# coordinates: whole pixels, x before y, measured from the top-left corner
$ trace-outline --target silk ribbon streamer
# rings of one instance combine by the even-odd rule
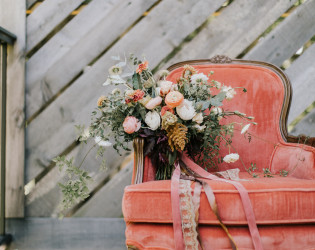
[[[182,232],[182,228],[180,210],[180,205],[179,188],[180,172],[180,167],[178,163],[175,164],[175,169],[172,176],[171,183],[171,196],[173,224],[174,236],[175,250],[181,250],[185,249],[183,236]]]
[[[224,179],[222,179],[208,172],[199,166],[194,162],[187,156],[184,153],[181,157],[182,162],[192,171],[200,177],[212,180],[216,180],[226,182],[232,184],[238,191],[240,195],[247,220],[249,229],[252,239],[254,247],[257,250],[263,250],[262,242],[260,236],[257,226],[251,202],[250,201],[249,196],[247,191],[241,183]]]

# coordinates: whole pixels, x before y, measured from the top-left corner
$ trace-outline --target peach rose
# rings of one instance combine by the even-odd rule
[[[174,110],[171,108],[167,106],[163,106],[161,110],[161,111],[160,115],[161,113],[161,117],[164,116],[167,111],[172,113],[173,114],[174,114]]]
[[[162,100],[163,99],[159,96],[158,96],[154,98],[149,101],[145,106],[147,109],[151,110],[155,108],[157,106],[161,104]]]
[[[139,64],[136,70],[136,73],[141,74],[143,70],[147,70],[148,66],[148,61],[144,61],[143,63]]]
[[[133,101],[135,102],[141,100],[144,96],[145,95],[144,91],[143,91],[139,89],[137,89],[134,93],[133,97]]]
[[[174,108],[178,106],[183,102],[184,98],[184,97],[180,92],[176,91],[171,91],[170,94],[169,92],[165,98],[165,102],[170,108]]]
[[[129,134],[131,134],[138,131],[139,130],[141,126],[141,122],[135,117],[133,116],[130,116],[126,117],[123,123],[124,131]]]

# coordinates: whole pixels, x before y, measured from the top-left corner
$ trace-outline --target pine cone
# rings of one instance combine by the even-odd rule
[[[175,125],[171,126],[169,126],[167,130],[167,134],[169,146],[170,146],[172,151],[174,151],[174,147],[177,150],[184,150],[186,143],[187,141],[188,143],[188,139],[186,136],[188,129],[186,126],[180,123],[176,123]]]

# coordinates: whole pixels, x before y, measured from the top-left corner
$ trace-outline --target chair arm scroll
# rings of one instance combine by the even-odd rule
[[[288,139],[289,143],[281,143],[276,147],[272,156],[270,168],[272,172],[276,173],[282,170],[288,171],[290,176],[303,179],[315,179],[315,147],[311,146],[315,144],[315,138],[311,138],[309,139],[305,136],[296,137],[290,136]]]

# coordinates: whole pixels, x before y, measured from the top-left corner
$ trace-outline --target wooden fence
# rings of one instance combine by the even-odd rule
[[[63,177],[52,162],[53,157],[63,154],[75,157],[78,163],[89,147],[80,147],[76,142],[74,124],[88,124],[91,112],[95,107],[98,96],[110,91],[102,86],[107,76],[107,70],[113,63],[110,56],[125,53],[145,54],[150,63],[151,68],[163,68],[181,60],[209,58],[217,54],[224,54],[232,58],[240,58],[266,61],[284,68],[292,82],[294,92],[288,123],[294,125],[292,132],[315,136],[315,89],[314,85],[315,81],[315,0],[300,1],[278,0],[236,0],[232,1],[220,0],[206,1],[180,0],[89,0],[27,0],[25,9],[27,16],[15,9],[19,5],[23,8],[22,2],[17,0],[7,3],[21,21],[21,28],[26,22],[26,41],[22,41],[23,31],[17,34],[25,49],[21,63],[26,59],[25,102],[26,138],[25,175],[26,185],[25,216],[56,216],[61,196],[57,184]],[[118,156],[112,148],[105,153],[109,170],[98,172],[100,162],[92,153],[88,157],[86,163],[95,181],[91,184],[92,196],[88,201],[73,208],[70,212],[72,216],[92,216],[121,217],[120,204],[124,186],[130,183],[132,162],[122,165],[123,157]],[[14,188],[8,203],[8,211],[23,199],[23,194]],[[8,214],[11,217],[23,215],[23,207],[19,206],[19,210]],[[13,162],[16,166],[13,170],[23,175],[21,164]],[[21,181],[14,184],[16,188],[21,185]],[[24,72],[20,69],[19,73],[22,77]]]

